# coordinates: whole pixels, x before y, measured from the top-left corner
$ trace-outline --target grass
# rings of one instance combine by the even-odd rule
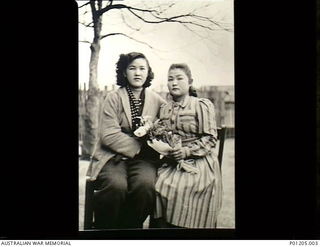
[[[220,228],[235,229],[235,208],[234,175],[234,138],[229,138],[225,140],[225,145],[223,157],[222,168],[223,190],[223,197],[222,208],[218,217],[217,227]],[[86,173],[89,163],[89,161],[79,159],[79,231],[83,230],[84,207],[85,191],[85,187]],[[144,228],[148,228],[148,218],[144,224]]]

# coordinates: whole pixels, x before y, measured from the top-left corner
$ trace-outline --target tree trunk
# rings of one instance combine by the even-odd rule
[[[88,95],[85,106],[86,110],[85,119],[85,131],[83,143],[83,158],[88,158],[92,154],[94,145],[97,140],[98,136],[99,121],[100,103],[100,96],[99,89],[97,81],[97,69],[99,56],[100,46],[99,41],[92,44],[91,47],[90,71],[89,82],[89,86]]]
[[[92,43],[90,47],[91,51],[91,55],[89,67],[90,72],[89,77],[89,85],[88,96],[85,105],[86,111],[85,116],[85,120],[84,124],[85,130],[83,142],[82,156],[83,160],[89,158],[92,154],[94,146],[98,138],[99,119],[100,107],[100,92],[97,79],[98,73],[97,74],[99,56],[100,50],[100,39],[102,23],[101,20],[101,16],[97,15],[95,8],[94,1],[91,1],[92,13],[93,20],[94,26],[94,38]],[[98,0],[98,9],[101,9],[101,0]]]

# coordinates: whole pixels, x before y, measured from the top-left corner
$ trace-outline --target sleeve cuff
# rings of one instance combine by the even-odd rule
[[[141,149],[141,145],[136,145],[136,146],[131,148],[130,152],[125,156],[128,156],[129,158],[133,158],[140,153]]]
[[[186,158],[190,156],[190,151],[189,147],[185,146],[184,148],[186,156]]]

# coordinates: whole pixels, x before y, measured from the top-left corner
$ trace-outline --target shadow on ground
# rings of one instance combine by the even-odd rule
[[[217,227],[222,228],[235,229],[235,208],[234,175],[234,157],[235,159],[234,150],[234,138],[229,138],[225,140],[225,145],[223,157],[222,168],[223,190],[223,197],[222,208],[218,217]],[[83,230],[84,208],[84,204],[86,172],[90,161],[79,160],[79,230],[82,231]],[[148,218],[144,224],[144,228],[148,228]]]

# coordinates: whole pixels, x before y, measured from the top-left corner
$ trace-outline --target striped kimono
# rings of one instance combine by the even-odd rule
[[[164,217],[168,223],[178,226],[188,228],[215,228],[216,219],[222,203],[222,183],[219,165],[216,155],[214,151],[217,140],[217,134],[215,118],[214,105],[207,99],[198,98],[187,95],[181,103],[170,102],[160,111],[160,118],[171,124],[171,125],[182,138],[182,146],[187,147],[187,152],[189,156],[184,159],[199,169],[197,174],[191,174],[186,172],[182,169],[177,169],[176,162],[166,162],[158,171],[158,176],[155,188],[157,193],[156,207],[154,216],[155,218]]]

